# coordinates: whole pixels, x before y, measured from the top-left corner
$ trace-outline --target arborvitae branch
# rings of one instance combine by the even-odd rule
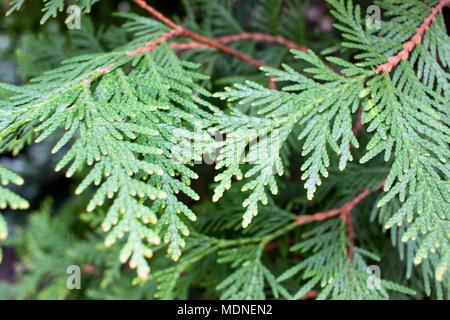
[[[185,30],[180,26],[176,26],[176,27],[172,29],[168,32],[162,34],[158,39],[151,41],[147,43],[142,47],[132,51],[127,51],[127,56],[133,56],[133,55],[145,52],[149,52],[153,50],[160,44],[164,42],[173,37],[180,36],[182,36],[185,32]]]
[[[67,178],[80,171],[81,182],[74,193],[90,192],[83,220],[91,222],[81,236],[67,237],[69,226],[65,219],[76,219],[80,209],[66,214],[35,213],[24,237],[19,237],[28,263],[43,266],[29,272],[36,280],[28,289],[43,285],[43,272],[56,279],[55,271],[72,264],[80,265],[87,277],[103,276],[101,290],[110,284],[123,289],[131,283],[121,275],[130,274],[120,264],[127,262],[135,269],[147,297],[186,298],[189,286],[212,287],[222,299],[308,298],[387,299],[387,289],[414,295],[408,288],[383,280],[381,289],[369,291],[366,259],[389,261],[385,245],[387,235],[398,247],[408,278],[416,271],[412,264],[420,264],[426,294],[430,294],[430,279],[435,278],[436,296],[441,298],[448,285],[449,243],[449,132],[448,127],[449,43],[441,13],[450,0],[384,0],[376,3],[386,11],[382,30],[376,31],[363,27],[360,7],[351,1],[330,0],[336,28],[344,32],[340,46],[350,55],[348,61],[334,54],[323,58],[291,41],[297,37],[283,29],[286,23],[281,12],[288,8],[289,28],[297,29],[296,14],[304,14],[294,1],[260,0],[251,11],[257,15],[269,4],[272,23],[282,27],[269,35],[263,18],[253,33],[244,31],[240,23],[229,29],[235,20],[229,1],[186,0],[186,19],[181,27],[142,0],[132,0],[160,21],[123,12],[125,40],[97,54],[72,55],[58,69],[50,70],[23,87],[0,83],[8,98],[0,103],[0,151],[12,151],[14,155],[34,140],[38,143],[64,127],[65,131],[51,151],[64,153],[55,170],[68,166]],[[216,157],[216,174],[213,201],[189,208],[177,195],[180,191],[196,202],[200,197],[189,184],[199,176],[185,164],[197,162],[206,153]],[[255,40],[241,44],[250,52],[258,41],[277,43],[290,48],[302,69],[296,70],[285,56],[287,49],[270,45],[253,57],[223,44],[243,40]],[[26,201],[0,186],[0,207],[27,208]],[[300,167],[307,192],[301,192],[293,180],[279,179],[294,166]],[[212,96],[204,87],[217,80],[238,83]],[[267,72],[270,89],[260,84],[264,78],[232,69],[251,69],[239,61]],[[188,61],[179,60],[173,49],[186,50],[199,48],[215,49],[237,60],[215,52],[199,50],[185,53]],[[20,178],[0,167],[1,180],[23,183]],[[46,12],[60,12],[64,2],[47,0]],[[224,110],[209,105],[215,96],[228,101]],[[188,156],[181,164],[172,151],[182,146]],[[385,192],[375,204],[367,197],[383,188]],[[381,226],[394,229],[389,234],[370,224],[376,217]],[[0,240],[6,236],[6,224],[0,214]],[[86,233],[101,229],[109,234],[98,233],[94,240],[85,238]],[[218,131],[226,138],[217,142],[209,136]],[[209,11],[199,23],[195,9]],[[279,69],[267,67],[263,61],[276,60]],[[73,0],[88,7],[97,0]],[[223,9],[225,20],[216,19],[217,9]],[[292,254],[278,254],[276,262],[271,258],[288,247]],[[211,78],[193,70],[203,66]],[[373,159],[369,165],[350,164],[355,157],[361,164]],[[365,143],[367,152],[357,151],[360,142]],[[310,214],[312,199],[319,212]],[[275,90],[275,80],[283,84],[283,89]],[[175,37],[183,37],[182,42],[167,42]],[[202,131],[200,139],[194,129],[200,125]],[[154,278],[161,283],[150,289]],[[335,45],[324,52],[337,52]],[[392,278],[383,265],[383,275]],[[367,134],[359,134],[363,124]],[[302,149],[301,156],[290,153]],[[360,242],[354,235],[364,235]]]

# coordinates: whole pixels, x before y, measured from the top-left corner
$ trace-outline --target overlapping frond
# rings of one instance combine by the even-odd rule
[[[69,59],[59,68],[46,73],[25,87],[16,87],[2,83],[4,88],[17,93],[9,101],[15,105],[8,110],[1,134],[2,149],[12,150],[31,137],[40,142],[61,128],[66,130],[52,150],[53,154],[64,149],[64,155],[56,167],[57,172],[68,165],[67,177],[88,166],[85,177],[75,192],[79,194],[93,184],[98,187],[87,208],[89,212],[107,203],[111,203],[102,228],[110,233],[105,241],[108,246],[128,234],[120,259],[124,262],[130,259],[130,266],[137,267],[139,276],[145,278],[150,270],[145,258],[153,255],[149,245],[159,245],[163,240],[167,245],[169,254],[175,261],[179,258],[184,242],[183,237],[190,233],[181,215],[195,221],[195,214],[176,197],[179,191],[196,200],[199,196],[189,187],[190,181],[198,175],[171,155],[181,137],[190,137],[194,124],[208,125],[207,115],[200,107],[207,104],[197,94],[208,95],[207,91],[195,84],[195,80],[205,77],[193,71],[194,64],[179,60],[167,45],[160,45],[154,51],[136,55],[127,55],[124,49],[110,53],[82,56]],[[201,155],[209,141],[201,140],[197,142],[197,155],[189,154],[189,162]],[[142,39],[154,36],[158,32],[146,30],[137,37]],[[130,22],[131,28],[138,28],[140,24]]]
[[[304,295],[310,290],[318,285],[323,288],[316,299],[360,300],[365,299],[385,299],[389,297],[386,289],[398,291],[413,295],[414,291],[399,285],[373,276],[365,260],[366,258],[378,260],[377,256],[363,249],[353,247],[354,251],[354,261],[349,260],[347,253],[348,241],[346,235],[345,225],[338,219],[332,219],[321,224],[309,231],[302,234],[304,240],[291,247],[290,251],[298,251],[302,253],[311,252],[312,254],[298,264],[287,270],[277,278],[277,282],[283,282],[301,272],[302,276],[307,282],[293,295],[293,299],[298,299]]]
[[[24,181],[21,177],[14,172],[0,165],[0,183],[1,181],[0,190],[0,210],[4,210],[8,207],[12,209],[27,209],[29,205],[28,201],[23,198],[5,187],[1,186],[2,185],[6,186],[10,183],[18,185],[22,185]],[[6,239],[8,234],[8,230],[6,221],[2,215],[0,211],[0,241]],[[0,248],[0,263],[2,259],[2,252]]]
[[[64,0],[43,0],[43,10],[42,8],[43,15],[41,19],[41,24],[44,24],[49,19],[56,16],[60,13],[66,9],[65,2]],[[71,5],[76,5],[80,9],[80,13],[83,12],[90,12],[92,7],[95,3],[100,0],[74,0]],[[8,15],[16,10],[20,10],[24,4],[26,0],[11,0],[10,3],[11,6],[7,13]]]

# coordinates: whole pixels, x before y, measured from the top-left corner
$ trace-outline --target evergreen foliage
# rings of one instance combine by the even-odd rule
[[[76,198],[54,207],[47,201],[29,216],[27,225],[6,242],[19,252],[23,273],[14,291],[14,297],[48,299],[85,298],[187,299],[196,294],[223,299],[299,299],[311,293],[319,299],[448,298],[450,252],[449,123],[450,42],[441,10],[449,0],[376,1],[383,14],[380,30],[368,28],[361,7],[351,1],[327,0],[337,34],[322,36],[322,43],[307,50],[299,45],[290,50],[285,44],[308,44],[310,36],[303,18],[309,4],[298,0],[244,2],[238,10],[228,1],[184,0],[185,17],[174,21],[159,17],[140,0],[133,1],[155,17],[122,12],[114,15],[123,25],[95,27],[95,20],[83,17],[82,30],[72,30],[66,38],[61,30],[24,36],[16,53],[19,75],[29,83],[18,85],[0,82],[0,151],[16,155],[27,152],[27,145],[57,139],[50,152],[59,157],[55,170],[76,182]],[[84,266],[83,290],[75,293],[66,287],[65,272],[68,265]],[[27,200],[0,186],[0,208],[28,209]],[[65,9],[64,1],[44,0],[41,24]],[[24,184],[22,177],[0,165],[1,184]],[[373,280],[369,265],[381,265],[380,287],[375,289],[368,284]],[[199,163],[206,159],[215,159],[211,189],[196,187],[209,182],[209,169]],[[104,2],[72,1],[87,13]],[[12,1],[8,14],[27,6],[24,0]],[[7,238],[6,222],[0,214],[0,241]],[[240,35],[243,40],[230,43],[229,35]],[[246,25],[248,13],[254,14],[254,23]]]

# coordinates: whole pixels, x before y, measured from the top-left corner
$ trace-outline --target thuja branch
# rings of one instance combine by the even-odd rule
[[[223,43],[223,44],[245,40],[253,40],[259,42],[268,42],[277,43],[285,46],[290,49],[295,49],[300,50],[307,53],[308,51],[306,47],[302,46],[290,41],[279,35],[275,36],[269,34],[257,33],[244,32],[234,35],[230,35],[214,38],[213,40],[219,43]],[[183,43],[177,42],[171,42],[169,46],[173,49],[186,50],[195,49],[208,48],[215,49],[207,45],[199,42],[192,41]]]
[[[301,215],[297,216],[296,221],[293,223],[296,225],[300,225],[308,221],[319,221],[323,220],[339,215],[343,216],[348,214],[353,208],[355,206],[362,200],[368,196],[371,192],[365,187],[362,192],[355,197],[351,199],[340,207],[339,208],[313,214],[309,215]]]
[[[147,42],[144,46],[132,51],[128,51],[126,54],[128,56],[132,56],[146,52],[152,51],[159,45],[171,38],[182,35],[184,31],[182,28],[177,27],[163,34],[155,40]],[[89,84],[93,80],[98,77],[104,75],[112,70],[115,65],[115,62],[105,67],[96,69],[97,74],[86,79],[81,82],[81,84]]]
[[[450,0],[442,0],[434,7],[433,7],[429,15],[425,18],[423,22],[420,26],[416,28],[416,32],[408,41],[403,44],[403,49],[395,55],[388,58],[388,62],[380,65],[376,69],[376,73],[385,72],[389,72],[397,65],[403,60],[407,60],[410,54],[416,45],[421,43],[423,36],[424,32],[429,29],[430,23],[435,20],[437,15],[442,11],[445,6],[450,6]]]
[[[343,223],[345,223],[347,227],[347,235],[350,245],[353,245],[355,236],[354,231],[351,213],[352,209],[361,201],[368,196],[372,192],[368,189],[364,188],[362,192],[342,205],[341,207],[323,212],[316,213],[311,215],[298,215],[294,223],[296,225],[300,225],[308,221],[319,221],[323,220],[339,215],[339,216]],[[348,247],[348,255],[350,260],[353,260],[353,251]],[[376,187],[375,191],[380,190],[384,185],[384,180]]]

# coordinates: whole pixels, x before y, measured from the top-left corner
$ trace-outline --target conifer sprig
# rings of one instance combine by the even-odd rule
[[[279,20],[299,14],[299,1],[259,1],[255,4],[256,32],[247,32],[232,19],[229,3],[190,0],[211,11],[206,17],[217,17],[221,32],[229,24],[237,31],[212,34],[191,28],[197,21],[190,10],[186,24],[175,23],[143,0],[132,0],[157,20],[128,13],[117,14],[125,19],[126,41],[110,51],[74,56],[22,86],[0,83],[8,98],[0,103],[0,150],[18,154],[28,144],[59,136],[51,152],[63,155],[55,170],[66,168],[66,177],[80,176],[75,194],[91,191],[86,218],[107,232],[93,240],[57,238],[61,244],[53,253],[39,235],[39,227],[50,234],[56,230],[50,215],[39,213],[30,227],[32,234],[21,244],[43,253],[34,257],[45,265],[30,275],[32,286],[40,286],[39,276],[56,274],[48,268],[55,253],[71,252],[70,262],[77,259],[92,274],[104,276],[101,286],[110,286],[120,273],[120,264],[128,262],[140,278],[133,281],[161,299],[186,298],[189,287],[207,285],[223,299],[303,298],[316,295],[318,299],[387,299],[392,291],[413,296],[416,292],[385,278],[374,291],[369,286],[368,260],[381,262],[384,245],[366,245],[367,235],[382,232],[368,223],[377,219],[399,250],[406,279],[420,277],[429,296],[432,281],[439,299],[448,293],[450,253],[449,120],[450,44],[442,14],[450,0],[392,0],[376,2],[384,10],[381,30],[366,28],[360,7],[348,1],[328,0],[342,40],[338,48],[345,54],[337,58],[334,46],[321,56],[277,33],[267,35],[261,19],[270,19],[275,30]],[[212,49],[265,72],[270,86],[247,79],[212,95],[202,84],[210,79],[198,71],[199,64],[180,59],[173,50]],[[213,204],[206,201],[197,207],[187,206],[177,194],[181,193],[194,201],[201,199],[190,183],[199,176],[190,166],[206,153],[216,156]],[[258,56],[225,44],[249,40],[275,43],[292,49],[292,60],[275,69]],[[27,208],[27,201],[0,186],[0,208]],[[108,253],[91,263],[79,258],[95,247],[104,249],[118,243],[107,251],[119,257],[112,264]],[[292,170],[292,160],[298,161],[305,192],[294,188],[295,173],[288,180],[281,177]],[[65,2],[45,0],[44,21],[61,10]],[[16,174],[0,166],[0,179],[18,184],[24,182]],[[282,264],[270,259],[274,249],[284,250]],[[0,240],[6,236],[6,223],[0,214]],[[224,110],[212,105],[217,97],[228,102]],[[95,1],[75,1],[87,12]],[[12,11],[21,7],[25,0],[13,1]],[[224,140],[216,141],[210,136],[213,132],[222,134]],[[173,151],[180,150],[184,161],[180,161]],[[226,74],[235,81],[242,75]],[[369,200],[379,195],[374,207]],[[173,42],[174,38],[184,38],[184,42]],[[161,282],[151,288],[153,280]]]
[[[285,81],[293,83],[278,91],[267,89],[255,83],[239,84],[215,95],[232,103],[249,104],[257,109],[264,118],[253,118],[246,132],[252,133],[257,125],[262,134],[283,130],[286,137],[296,125],[303,129],[299,139],[305,138],[302,155],[307,157],[302,165],[303,177],[308,193],[308,198],[312,199],[317,187],[323,183],[319,176],[327,177],[329,162],[327,145],[340,156],[339,168],[343,171],[347,162],[352,160],[351,145],[358,147],[358,142],[352,131],[351,116],[362,103],[361,124],[368,124],[367,131],[374,134],[366,147],[368,151],[359,161],[365,163],[384,151],[384,157],[387,162],[393,153],[393,165],[384,185],[384,191],[389,191],[377,204],[381,207],[396,196],[406,203],[386,224],[386,228],[401,224],[406,220],[410,225],[402,238],[405,242],[411,239],[419,240],[421,244],[415,258],[416,265],[439,248],[440,263],[436,270],[436,278],[441,282],[448,265],[448,224],[449,190],[446,181],[448,177],[448,113],[444,105],[448,100],[448,44],[440,41],[439,37],[446,37],[441,11],[448,1],[430,1],[428,10],[423,13],[423,8],[414,8],[415,0],[402,5],[396,0],[380,2],[380,6],[386,9],[386,16],[392,16],[389,26],[403,35],[393,40],[389,38],[391,29],[386,29],[378,35],[362,26],[360,8],[351,2],[329,0],[333,7],[333,14],[340,23],[335,26],[342,31],[345,40],[341,45],[355,51],[358,63],[354,64],[335,57],[326,57],[327,61],[340,68],[341,75],[334,73],[311,51],[307,54],[294,50],[293,54],[314,66],[301,71],[311,74],[311,78],[298,73],[288,66],[283,66],[284,70],[262,68],[277,81]],[[244,216],[243,226],[247,226],[258,210],[257,202],[267,203],[264,185],[269,184],[273,194],[277,192],[276,183],[262,168],[274,166],[276,162],[266,162],[263,167],[258,163],[246,176],[251,178],[242,191],[253,190],[244,204],[248,209]],[[228,167],[216,179],[221,182],[216,189],[216,199],[228,188],[234,175],[238,180],[243,176],[236,161],[240,157],[223,159],[217,168]],[[245,136],[246,127],[242,127],[237,153],[244,153],[248,145],[251,154],[258,144],[248,144],[258,136]],[[406,28],[394,19],[410,9],[417,11],[412,25],[418,25],[417,29]],[[388,58],[397,47],[406,47],[408,54],[402,53]],[[282,173],[283,163],[279,157],[275,172]],[[221,124],[225,127],[233,127],[234,118],[230,117],[227,124]],[[279,153],[279,147],[270,158]],[[412,39],[403,44],[402,39]]]

